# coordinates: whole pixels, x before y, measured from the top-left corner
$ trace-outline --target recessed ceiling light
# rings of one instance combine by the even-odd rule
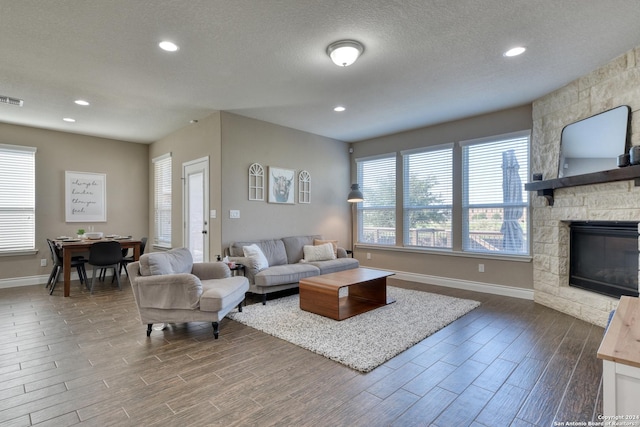
[[[90,104],[89,102],[84,100],[79,99],[74,101],[75,103],[75,104],[83,106],[89,106]]]
[[[503,55],[507,57],[511,57],[520,55],[526,51],[526,48],[524,47],[515,47],[505,52]]]
[[[170,41],[163,41],[159,43],[159,47],[164,50],[170,52],[174,52],[178,50],[179,48],[176,44]]]
[[[76,120],[72,118],[65,117],[64,119],[63,117],[63,121],[71,123],[75,122]]]
[[[343,106],[337,106],[332,109],[336,112],[342,112],[346,110],[347,109]]]

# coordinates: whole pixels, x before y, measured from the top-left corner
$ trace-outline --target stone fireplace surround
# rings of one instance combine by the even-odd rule
[[[569,221],[640,221],[640,187],[636,187],[633,180],[623,181],[556,189],[554,206],[548,206],[544,197],[531,193],[534,296],[536,302],[602,327],[606,325],[610,311],[617,307],[618,299],[568,286],[569,266]],[[632,113],[631,134],[631,145],[640,145],[640,60],[640,47],[637,47],[592,72],[533,102],[533,125],[531,155],[531,172],[543,174],[543,179],[557,178],[557,171],[561,130],[566,125],[620,105],[630,105]]]

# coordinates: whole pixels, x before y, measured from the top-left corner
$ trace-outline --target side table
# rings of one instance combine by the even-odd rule
[[[233,275],[236,276],[240,275],[244,276],[245,268],[246,267],[242,264],[238,263],[237,262],[233,268],[230,267],[230,271],[231,270]]]

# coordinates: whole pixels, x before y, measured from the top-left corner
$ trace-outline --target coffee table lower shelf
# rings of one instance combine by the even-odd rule
[[[342,320],[392,303],[396,300],[386,295],[386,278],[394,273],[384,271],[362,268],[317,276],[301,280],[299,285],[300,299],[300,309],[337,320]],[[340,297],[340,291],[345,287],[348,295]]]

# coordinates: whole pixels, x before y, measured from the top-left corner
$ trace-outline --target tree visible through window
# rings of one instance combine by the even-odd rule
[[[427,150],[403,152],[404,212],[404,221],[403,240],[405,246],[412,246],[442,248],[452,248],[452,242],[452,174],[453,143],[445,146],[434,147]]]

